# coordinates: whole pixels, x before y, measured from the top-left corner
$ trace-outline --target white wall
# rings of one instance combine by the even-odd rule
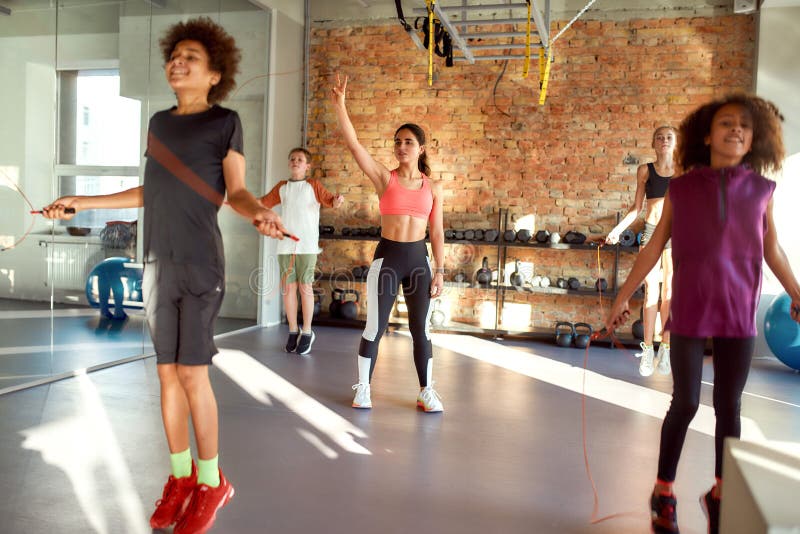
[[[780,242],[789,259],[796,276],[800,277],[800,234],[797,230],[796,214],[797,210],[796,203],[800,195],[800,102],[797,97],[800,86],[800,61],[796,52],[800,49],[800,7],[761,8],[759,19],[758,59],[756,81],[757,94],[775,103],[784,115],[784,138],[787,155],[782,174],[776,177],[777,185],[773,199],[773,213]],[[770,271],[766,270],[758,319],[759,330],[763,331],[763,314],[774,296],[784,291]],[[756,346],[756,354],[762,356],[771,355],[760,331]]]

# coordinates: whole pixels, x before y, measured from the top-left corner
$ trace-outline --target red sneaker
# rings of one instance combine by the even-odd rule
[[[207,532],[213,525],[216,518],[217,511],[227,504],[234,495],[234,488],[220,470],[220,486],[213,488],[205,484],[197,485],[189,504],[183,516],[174,529],[173,534],[201,534]]]
[[[186,508],[197,484],[197,470],[193,461],[192,464],[192,472],[189,477],[175,478],[171,474],[163,490],[162,497],[156,503],[156,509],[150,519],[150,526],[154,529],[163,529],[172,525],[178,521]]]

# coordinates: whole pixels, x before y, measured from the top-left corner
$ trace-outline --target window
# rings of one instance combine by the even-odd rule
[[[120,95],[120,79],[118,70],[98,70],[59,71],[59,163],[56,170],[58,175],[59,195],[92,195],[113,193],[139,185],[139,176],[141,125],[141,102]],[[80,213],[70,221],[62,221],[61,225],[103,228],[107,221],[118,220],[133,221],[137,216],[137,209],[93,210]]]

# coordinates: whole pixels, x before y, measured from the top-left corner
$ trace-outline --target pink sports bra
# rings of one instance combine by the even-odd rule
[[[423,183],[421,188],[416,190],[407,189],[399,183],[396,171],[393,170],[386,188],[379,201],[379,208],[381,215],[406,215],[426,219],[430,216],[433,205],[433,196],[428,177],[422,174]]]

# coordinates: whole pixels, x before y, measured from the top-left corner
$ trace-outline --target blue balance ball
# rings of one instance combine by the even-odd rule
[[[786,292],[774,298],[765,315],[764,322],[764,333],[766,341],[770,349],[779,360],[793,369],[800,371],[800,324],[793,320],[790,314],[791,299]]]

